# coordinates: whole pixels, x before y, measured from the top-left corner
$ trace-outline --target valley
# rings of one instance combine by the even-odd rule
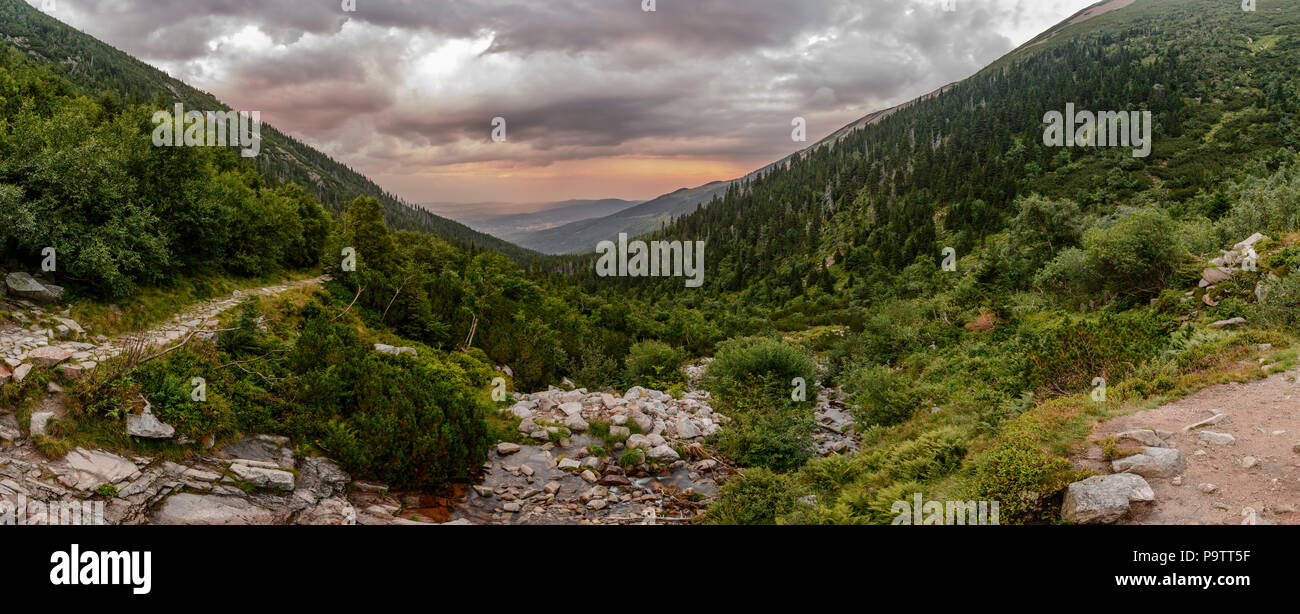
[[[1114,0],[1095,4],[962,80],[852,122],[820,142],[739,179],[709,183],[642,202],[612,199],[519,204],[410,204],[267,122],[257,157],[209,142],[197,122],[192,146],[153,146],[154,114],[172,108],[230,110],[218,100],[17,0],[0,0],[0,484],[0,498],[103,503],[109,524],[871,525],[895,522],[895,505],[998,502],[1000,524],[1295,524],[1300,503],[1300,424],[1295,423],[1300,304],[1300,3],[1260,0],[1256,12],[1220,0]],[[518,151],[479,134],[488,123],[468,113],[465,151]]]

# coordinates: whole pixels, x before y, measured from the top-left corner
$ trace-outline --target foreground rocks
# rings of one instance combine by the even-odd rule
[[[1117,522],[1129,516],[1135,504],[1145,504],[1155,502],[1154,490],[1141,476],[1130,473],[1119,473],[1105,476],[1096,476],[1071,484],[1067,488],[1061,515],[1063,521],[1076,524],[1108,524]]]
[[[155,458],[124,455],[108,451],[76,448],[59,460],[47,460],[26,441],[11,437],[12,421],[0,420],[0,426],[10,445],[0,448],[0,499],[18,505],[21,501],[30,509],[39,504],[87,502],[103,503],[105,524],[227,524],[250,525],[291,524],[332,525],[373,524],[416,524],[397,517],[402,505],[382,487],[355,482],[331,460],[321,457],[296,458],[287,439],[262,435],[241,437],[213,450],[211,455],[198,455],[179,463]],[[239,458],[243,452],[259,458]]]

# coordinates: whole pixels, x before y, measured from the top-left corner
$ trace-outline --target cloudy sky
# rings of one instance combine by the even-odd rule
[[[646,199],[680,188],[739,176],[802,148],[791,140],[792,118],[806,118],[810,143],[870,112],[906,101],[966,76],[1096,0],[954,0],[956,11],[944,12],[941,0],[656,0],[653,13],[643,10],[643,0],[355,0],[355,11],[345,10],[346,0],[54,0],[52,15],[244,110],[261,110],[264,120],[360,170],[391,191],[415,202],[532,202],[578,198]],[[506,118],[506,143],[492,142],[492,119]]]

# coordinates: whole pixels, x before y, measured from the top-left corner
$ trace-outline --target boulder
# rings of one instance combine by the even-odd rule
[[[1119,473],[1105,476],[1095,476],[1069,485],[1062,506],[1062,520],[1076,524],[1107,524],[1117,522],[1129,514],[1134,503],[1149,503],[1155,500],[1154,491],[1141,476],[1128,473]]]
[[[1118,473],[1133,473],[1146,478],[1170,478],[1182,474],[1187,468],[1188,463],[1184,454],[1176,449],[1160,448],[1147,446],[1143,448],[1143,453],[1117,460],[1112,463],[1112,470]]]
[[[92,491],[105,484],[116,484],[140,474],[134,463],[120,456],[100,450],[87,450],[80,447],[69,452],[63,459],[46,465],[55,474],[59,482],[68,487],[84,491]]]
[[[1147,429],[1132,429],[1118,434],[1114,437],[1117,441],[1130,440],[1146,446],[1168,448],[1169,444],[1153,430]]]
[[[680,455],[671,447],[667,445],[660,445],[649,450],[648,454],[651,459],[660,462],[671,462],[680,460]]]
[[[152,414],[151,405],[146,402],[146,406],[141,414],[137,415],[133,414],[126,416],[126,430],[129,435],[146,439],[171,439],[175,437],[175,428],[159,420]]]
[[[497,453],[501,456],[506,456],[518,453],[522,449],[520,445],[515,443],[504,442],[497,445]]]
[[[24,298],[40,303],[49,304],[57,304],[62,300],[63,288],[38,281],[27,273],[16,272],[6,275],[5,284],[9,293]]]
[[[12,416],[6,415],[0,416],[0,444],[13,444],[23,439],[22,432],[17,422]]]
[[[640,434],[636,434],[629,437],[625,444],[626,448],[630,450],[640,449],[643,448],[648,449],[652,447],[649,438]]]
[[[565,422],[565,426],[575,433],[579,433],[586,432],[590,427],[588,423],[579,415],[571,415]]]
[[[36,412],[30,415],[29,432],[31,436],[47,436],[47,424],[54,416],[54,412]]]
[[[700,436],[700,433],[693,422],[687,418],[683,417],[678,421],[677,428],[677,437],[684,439],[693,439]]]
[[[1247,323],[1247,319],[1240,317],[1236,317],[1231,319],[1218,321],[1208,325],[1211,329],[1220,329],[1238,326]]]
[[[41,366],[52,368],[69,359],[75,352],[72,350],[62,348],[55,346],[46,346],[32,350],[28,356],[28,359]]]
[[[1260,241],[1267,238],[1267,236],[1260,233],[1255,233],[1250,237],[1243,241],[1236,244],[1233,249],[1238,252],[1243,252],[1249,249],[1251,249]]]
[[[13,383],[19,383],[23,382],[34,366],[28,363],[24,363],[16,367],[13,372]]]
[[[375,351],[380,353],[392,355],[409,355],[415,357],[419,356],[417,349],[406,347],[399,347],[383,344],[375,344],[374,347]]]
[[[580,415],[582,411],[582,404],[578,402],[565,402],[559,406],[560,411],[569,417]]]
[[[1203,273],[1202,278],[1208,286],[1216,285],[1233,279],[1234,275],[1231,270],[1225,267],[1216,267],[1207,269]]]
[[[275,490],[290,491],[294,490],[295,482],[295,477],[291,472],[237,462],[230,466],[230,471],[243,481],[259,487]]]
[[[301,513],[294,523],[298,525],[323,526],[349,526],[357,524],[357,513],[352,504],[339,498],[331,498],[319,502],[315,507]]]
[[[287,515],[255,504],[244,498],[231,496],[182,493],[170,496],[152,515],[152,524],[165,525],[272,525],[279,524],[286,520]]]

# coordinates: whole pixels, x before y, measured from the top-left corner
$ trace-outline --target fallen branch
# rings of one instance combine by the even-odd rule
[[[331,322],[334,322],[350,311],[357,301],[364,290],[364,286],[359,286],[356,295],[352,301],[345,310],[336,316]]]

